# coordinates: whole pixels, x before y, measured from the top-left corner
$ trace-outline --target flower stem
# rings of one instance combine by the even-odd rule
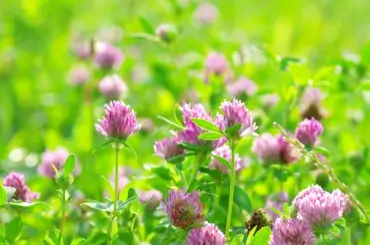
[[[345,234],[345,243],[346,245],[350,245],[352,244],[351,241],[351,231],[350,226],[347,225],[344,231],[345,232],[344,236]]]
[[[62,195],[61,199],[62,203],[62,214],[60,226],[60,233],[59,240],[58,244],[61,245],[62,243],[63,236],[64,224],[66,208],[66,202],[65,198],[66,194],[66,190],[64,189],[62,189]]]
[[[115,178],[114,183],[115,181],[114,190],[114,202],[113,211],[111,214],[109,226],[108,237],[108,244],[112,244],[112,240],[111,240],[113,236],[112,232],[112,228],[114,220],[116,217],[117,208],[118,192],[118,167],[119,149],[120,151],[119,145],[120,144],[116,143],[115,148],[115,159],[116,157],[115,166]]]
[[[195,161],[195,168],[191,178],[188,185],[187,190],[189,190],[196,178],[201,164],[202,158],[202,154],[198,154],[197,156],[196,154]]]
[[[234,195],[235,177],[235,144],[231,142],[230,146],[231,150],[232,159],[231,162],[231,166],[230,185],[230,191],[228,205],[228,209],[226,227],[225,231],[226,239],[230,238],[229,237],[229,232],[231,223],[232,211],[233,203],[234,199]]]

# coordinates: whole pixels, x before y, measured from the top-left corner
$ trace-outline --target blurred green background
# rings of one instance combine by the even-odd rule
[[[188,99],[191,91],[196,91],[197,97],[215,112],[216,107],[207,102],[212,89],[202,81],[202,74],[205,57],[212,51],[224,53],[231,65],[235,77],[242,75],[251,79],[259,86],[259,92],[248,100],[247,105],[253,111],[260,126],[259,133],[266,131],[275,133],[271,122],[276,121],[292,131],[300,120],[299,107],[300,88],[311,84],[322,89],[327,95],[324,104],[329,116],[323,122],[326,130],[322,142],[332,153],[332,163],[342,179],[351,186],[359,197],[369,206],[368,189],[369,180],[367,150],[370,145],[370,139],[367,135],[370,121],[369,98],[363,95],[370,89],[368,70],[370,62],[369,1],[359,0],[342,0],[248,1],[244,0],[212,1],[218,8],[219,17],[208,27],[199,26],[194,19],[194,11],[201,2],[190,0],[153,1],[143,0],[105,0],[78,1],[64,0],[52,1],[44,0],[20,1],[2,0],[0,4],[0,149],[1,171],[4,175],[9,171],[18,170],[26,173],[28,181],[35,191],[41,192],[43,201],[53,195],[53,182],[36,176],[35,166],[40,163],[40,154],[45,150],[63,146],[78,155],[83,171],[76,181],[76,189],[82,191],[87,198],[102,199],[103,186],[93,182],[102,175],[110,176],[113,164],[113,155],[108,149],[92,155],[92,150],[105,140],[95,132],[94,125],[101,116],[105,101],[95,87],[104,74],[88,62],[78,60],[72,51],[73,40],[77,38],[99,41],[108,38],[103,31],[109,29],[119,34],[113,43],[125,53],[125,61],[117,72],[129,86],[129,94],[124,100],[135,109],[139,118],[149,118],[153,120],[154,130],[144,131],[129,140],[130,145],[138,152],[138,160],[127,152],[123,153],[122,165],[128,165],[137,170],[138,186],[143,189],[155,188],[164,192],[169,188],[165,179],[152,178],[153,172],[143,170],[145,166],[164,166],[160,159],[153,156],[153,142],[169,135],[169,127],[157,119],[157,115],[172,117],[174,105]],[[162,23],[172,23],[178,28],[179,36],[171,46],[163,45],[138,37],[138,33],[154,34],[152,29]],[[89,66],[93,74],[90,84],[84,88],[68,84],[68,74],[73,67],[83,63]],[[267,113],[261,109],[260,96],[272,92],[279,94],[281,99],[277,106]],[[296,69],[285,69],[283,62],[295,57],[301,61]],[[29,234],[37,234],[35,241],[44,235],[36,232],[45,231],[50,223],[41,223],[38,228],[32,228]],[[239,148],[241,155],[250,156],[250,139]],[[255,185],[255,192],[265,196],[270,191],[260,183]],[[259,168],[254,167],[244,173],[247,178],[252,177]],[[238,53],[244,53],[244,64],[237,63]],[[354,164],[350,164],[353,156],[358,157]],[[256,207],[263,202],[256,197]],[[51,217],[39,216],[44,220]]]

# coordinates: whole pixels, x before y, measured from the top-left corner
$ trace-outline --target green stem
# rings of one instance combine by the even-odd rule
[[[64,224],[66,208],[66,202],[65,198],[66,194],[66,190],[64,188],[62,191],[62,214],[60,228],[60,233],[59,240],[58,244],[60,245],[62,244],[63,232],[64,228]]]
[[[109,226],[108,239],[108,244],[112,244],[112,240],[111,240],[113,236],[112,232],[112,228],[114,220],[116,217],[117,208],[118,192],[118,167],[119,149],[119,145],[120,144],[116,143],[115,148],[115,159],[116,157],[115,166],[115,178],[114,183],[115,181],[114,190],[114,202],[113,211],[111,214]]]
[[[347,245],[351,245],[352,244],[351,241],[351,231],[350,226],[347,225],[344,231],[345,233],[345,243],[343,244]]]
[[[189,182],[189,184],[187,188],[188,192],[189,190],[196,178],[200,167],[202,158],[202,154],[198,154],[197,156],[196,154],[195,161],[195,168],[191,178]]]
[[[322,244],[325,245],[326,245],[326,234],[324,233],[321,235],[322,239]]]
[[[232,157],[231,163],[231,167],[230,186],[230,191],[228,205],[228,210],[226,226],[225,232],[226,238],[227,240],[229,237],[229,232],[231,223],[232,211],[233,203],[234,199],[234,195],[235,177],[235,146],[232,142],[230,145]]]
[[[188,188],[188,184],[185,176],[182,170],[180,170],[180,173],[183,183],[185,186],[186,187]]]

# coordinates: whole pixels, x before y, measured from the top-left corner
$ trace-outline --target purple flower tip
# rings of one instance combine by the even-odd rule
[[[126,139],[131,135],[135,133],[140,130],[141,126],[137,123],[135,111],[131,110],[129,106],[125,104],[121,101],[112,101],[105,106],[105,113],[103,118],[95,125],[98,132],[107,137],[113,138]]]
[[[293,201],[293,205],[294,205],[298,212],[298,218],[305,221],[313,227],[320,227],[328,225],[332,223],[338,219],[342,217],[344,209],[344,200],[342,197],[338,198],[338,193],[333,194],[325,191],[318,185],[315,185],[300,192],[297,196]]]
[[[116,68],[120,66],[124,59],[124,56],[120,49],[117,48],[107,43],[97,43],[97,44],[95,48],[95,62],[99,68],[108,69]]]
[[[323,132],[323,128],[322,124],[318,121],[316,119],[312,118],[313,119],[306,119],[301,122],[297,127],[295,135],[298,140],[303,144],[309,146],[314,146],[317,142],[318,138]]]
[[[29,187],[26,186],[23,174],[15,172],[10,172],[3,180],[3,186],[11,187],[16,189],[16,190],[13,197],[14,199],[19,200],[26,202],[31,202],[36,199],[40,197],[39,193],[35,193],[30,191]]]
[[[139,196],[140,202],[144,204],[148,202],[149,202],[148,205],[149,208],[153,208],[157,207],[162,199],[163,198],[162,193],[157,190],[151,190],[147,191],[143,191],[139,192]]]
[[[243,137],[254,133],[257,128],[252,116],[248,109],[246,108],[244,103],[239,100],[235,99],[234,98],[231,102],[229,101],[225,101],[221,104],[220,108],[223,114],[222,121],[223,119],[223,124],[225,128],[231,127],[235,125],[240,124],[241,128],[238,133],[237,138]]]
[[[169,196],[165,204],[162,205],[164,210],[167,214],[172,224],[176,227],[184,229],[189,227],[195,224],[201,224],[203,221],[203,207],[200,201],[199,191],[195,191],[190,193],[186,193],[185,190],[181,191],[182,190],[169,190]]]
[[[311,245],[315,244],[316,240],[313,232],[310,226],[303,221],[298,219],[291,219],[285,220],[281,218],[277,218],[273,226],[273,230],[270,239],[270,245],[291,245],[295,244],[306,245]]]
[[[185,242],[186,245],[206,245],[204,244],[211,245],[225,245],[226,243],[226,239],[225,235],[221,232],[215,224],[210,224],[212,223],[205,222],[203,226],[199,228],[195,228],[190,231]]]
[[[125,83],[118,75],[114,74],[115,75],[104,77],[99,84],[99,88],[101,93],[108,99],[110,100],[115,99],[119,99],[128,89]]]

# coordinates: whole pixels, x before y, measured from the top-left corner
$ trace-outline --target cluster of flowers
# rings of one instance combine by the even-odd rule
[[[119,68],[124,60],[124,55],[120,49],[107,42],[98,42],[91,44],[84,42],[79,41],[74,44],[74,52],[79,59],[83,61],[88,61],[93,58],[95,66],[108,72],[112,71]],[[99,89],[106,99],[110,100],[117,99],[121,97],[126,94],[128,89],[125,83],[118,74],[112,73],[114,74],[108,74],[100,81],[99,85]],[[77,85],[81,86],[88,82],[91,78],[90,71],[86,65],[77,65],[69,72],[69,80],[71,84]]]
[[[222,137],[212,142],[198,139],[199,135],[206,131],[195,124],[191,119],[194,118],[200,118],[211,122],[220,129],[223,130],[237,124],[241,124],[242,126],[238,133],[240,137],[254,132],[256,128],[251,115],[242,102],[234,99],[233,101],[229,102],[226,101],[221,104],[220,109],[224,114],[217,114],[216,118],[212,119],[210,115],[201,104],[192,105],[190,104],[185,104],[179,108],[181,109],[184,128],[183,131],[173,132],[173,137],[155,142],[154,148],[156,155],[167,160],[180,155],[185,154],[185,150],[178,146],[179,143],[186,143],[199,146],[213,150],[215,155],[221,156],[228,160],[231,160],[231,154],[230,149],[226,144],[226,138]],[[225,173],[227,172],[216,159],[213,159],[211,166]],[[241,158],[237,155],[236,160],[236,168],[240,170],[243,165]]]
[[[300,153],[292,145],[285,141],[281,135],[273,136],[269,133],[265,133],[255,139],[252,146],[252,150],[261,161],[265,163],[282,163],[287,164],[296,162],[300,157]],[[323,130],[323,126],[320,122],[313,118],[309,119],[304,119],[298,126],[295,133],[295,137],[303,144],[309,147],[315,146],[319,141],[318,137],[322,134]]]
[[[348,196],[339,190],[335,190],[331,193],[324,191],[319,185],[314,185],[300,192],[293,200],[293,206],[297,212],[297,217],[286,219],[280,217],[276,219],[273,225],[273,230],[270,241],[270,245],[291,244],[300,244],[313,245],[317,241],[313,230],[322,228],[332,224],[334,222],[342,217],[351,210],[351,205]]]
[[[204,221],[203,206],[200,200],[200,196],[198,191],[188,193],[184,190],[170,190],[168,198],[166,202],[162,204],[162,208],[167,214],[172,225],[181,229],[190,229],[185,242],[186,245],[201,245],[205,244],[220,245],[224,245],[226,242],[226,236],[220,231],[216,225]]]

